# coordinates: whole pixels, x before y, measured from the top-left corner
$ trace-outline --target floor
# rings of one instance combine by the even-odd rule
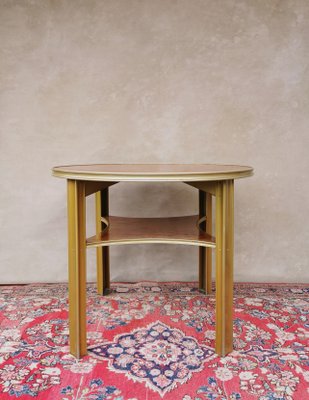
[[[78,361],[68,352],[68,325],[67,284],[41,284],[0,287],[0,399],[89,400],[111,399],[116,400],[197,400],[212,399],[221,400],[256,399],[262,400],[309,399],[309,346],[308,296],[309,285],[299,284],[264,284],[242,283],[235,284],[234,309],[234,351],[222,359],[214,353],[214,316],[215,294],[205,296],[198,291],[196,282],[145,282],[133,283],[112,283],[112,294],[104,297],[97,295],[94,283],[88,285],[87,321],[88,325],[88,356]]]

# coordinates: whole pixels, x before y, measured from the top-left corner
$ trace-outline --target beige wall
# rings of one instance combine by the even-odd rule
[[[143,162],[232,163],[253,165],[255,177],[238,181],[236,185],[235,279],[249,281],[309,281],[309,189],[308,185],[309,159],[308,81],[309,5],[308,0],[226,0],[222,1],[198,0],[78,0],[58,1],[36,0],[10,1],[2,0],[0,4],[1,122],[1,189],[0,193],[1,237],[1,282],[66,281],[66,203],[65,181],[51,177],[51,166],[74,163],[139,163]],[[162,245],[112,247],[112,279],[117,280],[160,279],[192,280],[197,278],[197,248]],[[197,198],[195,190],[182,184],[123,184],[111,187],[111,213],[121,215],[181,215],[197,211]],[[89,279],[95,279],[94,250],[89,250]],[[94,229],[90,220],[89,233]]]

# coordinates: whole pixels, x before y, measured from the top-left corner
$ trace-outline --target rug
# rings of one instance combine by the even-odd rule
[[[270,284],[235,284],[234,309],[234,351],[224,358],[218,357],[214,351],[215,325],[215,295],[206,296],[198,292],[196,282],[141,282],[136,284],[112,283],[112,294],[104,297],[97,295],[95,285],[89,283],[87,290],[88,355],[79,361],[69,354],[68,341],[68,325],[67,284],[42,284],[0,287],[0,399],[85,400],[206,400],[238,400],[242,399],[277,400],[309,400],[308,296],[309,288],[304,285]]]

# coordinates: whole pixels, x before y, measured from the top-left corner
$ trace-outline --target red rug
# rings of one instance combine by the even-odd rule
[[[0,286],[0,399],[89,400],[158,400],[163,398],[167,400],[226,400],[255,399],[264,400],[309,400],[308,295],[309,289],[304,285],[236,284],[234,302],[234,351],[226,358],[219,358],[214,352],[214,295],[206,296],[197,292],[196,283],[164,283],[143,282],[136,284],[112,284],[112,294],[106,297],[97,296],[94,284],[88,285],[88,333],[89,355],[78,361],[68,353],[67,286],[63,284],[12,286]]]

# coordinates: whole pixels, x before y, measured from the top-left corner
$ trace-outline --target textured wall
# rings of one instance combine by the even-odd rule
[[[231,163],[252,165],[255,169],[254,177],[236,182],[235,279],[250,281],[309,281],[309,187],[308,84],[309,4],[307,0],[226,0],[222,1],[198,0],[94,0],[42,1],[36,0],[10,1],[2,0],[0,4],[1,122],[0,206],[1,220],[1,282],[66,281],[66,202],[65,181],[50,177],[53,165],[97,162],[140,163],[144,162]],[[113,280],[160,279],[197,279],[197,247],[159,245],[111,247]],[[182,184],[123,184],[110,188],[111,212],[117,215],[181,215],[197,211],[197,196],[195,190]],[[88,250],[89,279],[95,279],[94,250]],[[93,201],[89,201],[89,234],[93,229]]]

